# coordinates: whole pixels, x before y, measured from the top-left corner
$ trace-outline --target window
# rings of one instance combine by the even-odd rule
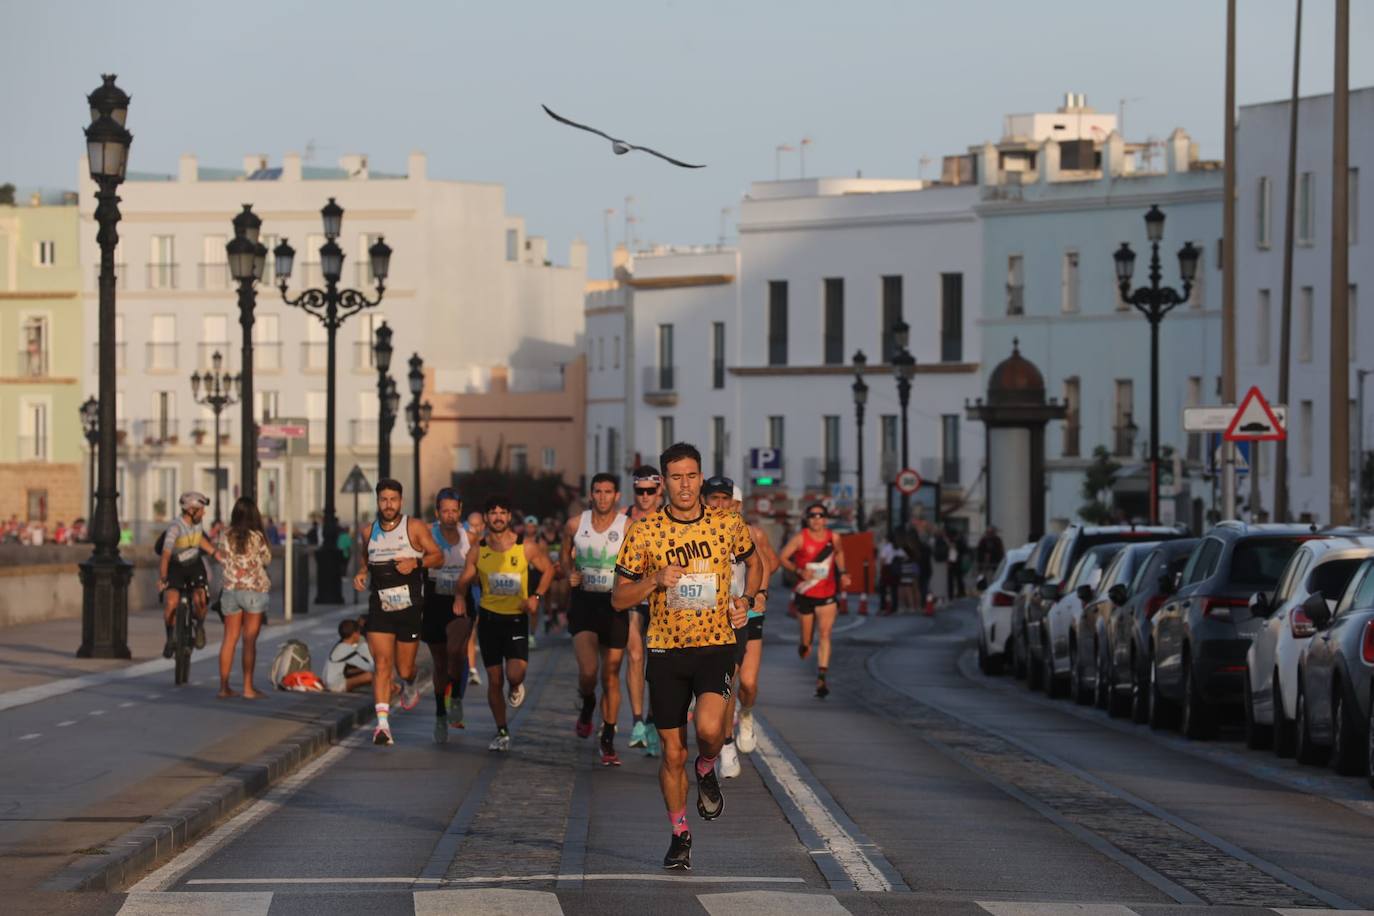
[[[606,458],[609,469],[613,472],[617,472],[621,469],[623,460],[620,433],[614,426],[607,429],[606,446]]]
[[[41,401],[28,400],[23,402],[20,409],[19,458],[23,461],[48,461],[49,446],[48,403]]]
[[[659,391],[674,391],[674,355],[673,324],[659,324],[658,329],[657,343],[658,357],[658,377]]]
[[[1202,394],[1202,376],[1189,376],[1187,384],[1187,399],[1186,406],[1193,407],[1201,406]],[[1186,460],[1195,463],[1200,462],[1202,455],[1202,436],[1198,433],[1187,433]]]
[[[788,282],[775,280],[768,283],[768,364],[776,366],[786,365],[788,358]]]
[[[946,362],[960,362],[963,357],[963,273],[941,273],[941,361]]]
[[[1315,232],[1315,197],[1314,174],[1310,172],[1302,172],[1297,189],[1296,239],[1299,244],[1309,245],[1313,243]]]
[[[895,351],[895,341],[892,334],[892,329],[903,317],[903,278],[899,275],[886,275],[881,278],[882,298],[881,304],[882,314],[882,324],[880,329],[882,360],[884,364],[890,363]]]
[[[824,296],[823,362],[828,365],[839,365],[844,363],[844,282],[842,278],[825,278],[823,282]]]
[[[154,391],[153,396],[153,421],[144,434],[144,443],[163,444],[175,441],[177,435],[176,422],[176,408],[175,391]]]
[[[223,360],[222,365],[227,369],[232,361],[232,353],[228,337],[228,317],[222,314],[202,315],[202,332],[198,350],[198,366],[202,371],[212,368],[214,354],[218,353]]]
[[[278,236],[274,234],[261,233],[260,238],[261,243],[267,248],[268,254],[263,269],[263,275],[260,282],[263,288],[269,289],[276,281],[274,270],[275,266],[275,259],[273,252],[280,240]]]
[[[35,265],[43,267],[48,267],[52,266],[56,263],[55,252],[55,241],[49,240],[37,241],[35,248]]]
[[[605,371],[605,356],[604,337],[597,337],[597,367],[598,371]]]
[[[1269,289],[1259,289],[1257,298],[1256,355],[1256,361],[1261,367],[1269,364],[1271,349],[1271,331],[1272,325],[1271,294]]]
[[[1080,379],[1076,376],[1064,379],[1064,399],[1066,414],[1064,426],[1062,454],[1065,457],[1077,457],[1080,453],[1080,445],[1081,415],[1080,411],[1081,397]]]
[[[232,284],[232,278],[227,264],[226,235],[207,235],[203,237],[202,260],[200,266],[200,288],[204,290],[229,289]]]
[[[1303,399],[1300,403],[1298,422],[1299,444],[1299,472],[1303,477],[1312,475],[1313,459],[1313,401]]]
[[[519,248],[518,239],[518,229],[506,229],[505,243],[506,252],[505,257],[506,261],[511,262],[517,261]]]
[[[301,518],[309,518],[312,512],[318,512],[324,508],[324,467],[306,468],[305,475],[305,491],[300,495],[304,504],[301,508]]]
[[[178,504],[177,467],[155,467],[152,472],[152,481],[151,494],[152,498],[151,513],[155,521],[166,521],[173,518]],[[211,488],[211,498],[217,498],[218,494]]]
[[[725,385],[725,322],[712,322],[712,342],[711,346],[712,360],[712,389],[723,389]]]
[[[322,444],[325,440],[326,414],[326,391],[306,391],[306,412],[309,442]]]
[[[175,238],[170,235],[151,236],[147,285],[149,289],[176,289]]]
[[[768,447],[781,452],[784,448],[784,437],[785,425],[783,416],[769,416],[767,419],[767,425]]]
[[[363,371],[376,371],[375,354],[376,332],[385,321],[384,314],[369,310],[357,315],[358,321],[358,337],[354,344],[353,369]],[[391,369],[402,374],[408,371],[403,354],[393,352]],[[320,322],[311,322],[312,327]],[[396,343],[393,336],[393,348]],[[327,351],[321,355],[327,357]]]
[[[1064,253],[1061,268],[1061,312],[1066,313],[1077,313],[1079,309],[1079,287],[1078,268],[1079,256],[1077,251],[1069,250]]]
[[[1313,353],[1314,301],[1313,287],[1308,286],[1300,289],[1297,319],[1298,323],[1297,338],[1297,359],[1301,362],[1311,362]]]
[[[880,477],[884,480],[893,480],[899,469],[899,432],[898,417],[894,415],[880,415],[879,433]]]
[[[1358,347],[1358,284],[1350,284],[1348,290],[1348,332],[1347,336],[1348,348],[1348,358],[1351,363],[1356,363]]]
[[[512,444],[507,447],[508,468],[511,472],[519,474],[528,473],[529,469],[528,450],[526,446],[521,444]]]
[[[823,464],[822,468],[823,482],[827,487],[840,483],[840,417],[831,415],[823,416]]]
[[[1204,307],[1205,280],[1206,274],[1205,259],[1200,259],[1199,268],[1196,272],[1194,279],[1191,285],[1189,297],[1187,303],[1190,307],[1199,308]]]
[[[258,408],[259,417],[265,420],[276,419],[281,416],[280,405],[280,392],[273,389],[259,389],[254,395]]]
[[[1256,245],[1262,249],[1268,249],[1271,244],[1271,182],[1268,176],[1261,176],[1258,180],[1257,201]]]
[[[156,314],[151,317],[150,333],[147,358],[147,369],[155,371],[170,371],[178,369],[176,316],[172,314]]]
[[[48,320],[46,316],[29,316],[24,319],[22,329],[23,348],[20,354],[20,375],[28,377],[44,377],[48,375],[49,351]]]
[[[958,484],[960,480],[960,462],[959,437],[960,417],[956,414],[947,414],[941,416],[942,446],[942,465],[941,482],[945,484]]]
[[[282,368],[280,329],[279,315],[273,314],[261,314],[256,317],[253,326],[254,352],[254,365],[256,370],[269,371],[276,371]]]
[[[47,513],[48,505],[48,493],[45,489],[26,489],[26,520],[30,522],[46,522],[48,517]]]
[[[1214,538],[1207,538],[1192,553],[1182,575],[1181,584],[1187,585],[1203,581],[1210,577],[1215,570],[1222,551],[1222,544]]]
[[[1119,456],[1131,456],[1134,452],[1134,442],[1136,431],[1133,416],[1133,381],[1129,379],[1116,379],[1115,384],[1115,405],[1114,410],[1115,454]]]
[[[615,335],[613,339],[613,369],[620,369],[621,355],[621,339],[620,335]]]
[[[659,441],[659,452],[663,451],[676,442],[673,417],[669,416],[660,416],[658,425]]]
[[[1023,255],[1009,255],[1007,261],[1006,298],[1006,314],[1012,316],[1024,314],[1024,276]]]
[[[712,473],[716,475],[723,475],[726,462],[726,437],[725,417],[715,415],[712,419],[711,433]]]
[[[541,466],[543,471],[553,471],[556,467],[556,449],[553,447],[543,447],[541,450]],[[613,453],[608,449],[608,457],[612,457]]]
[[[455,460],[455,472],[460,473],[468,473],[474,470],[473,446],[467,445],[460,445],[455,448],[454,456]]]

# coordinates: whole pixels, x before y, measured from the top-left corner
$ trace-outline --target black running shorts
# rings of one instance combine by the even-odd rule
[[[415,642],[419,640],[422,626],[422,607],[418,604],[396,611],[382,611],[375,593],[371,598],[367,624],[368,634],[393,634],[398,642]]]
[[[174,559],[169,564],[167,580],[169,589],[175,589],[181,592],[190,589],[208,589],[208,584],[205,566],[199,559],[192,564],[182,565]]]
[[[750,617],[746,625],[749,640],[762,640],[765,616]]]
[[[734,629],[736,639],[734,657],[734,663],[737,668],[743,663],[747,649],[749,638],[748,632],[749,628],[747,622],[744,627]]]
[[[452,610],[455,596],[432,593],[433,583],[426,581],[422,616],[421,639],[428,644],[446,644],[448,623],[455,619]],[[466,607],[469,615],[476,614],[477,605],[470,591]]]
[[[836,605],[839,596],[835,595],[815,598],[798,594],[795,597],[798,613],[802,615],[809,615],[814,614],[816,608],[828,605]]]
[[[499,667],[506,661],[515,660],[528,661],[529,650],[528,629],[528,615],[522,612],[517,614],[498,614],[482,610],[477,623],[478,643],[484,668]]]
[[[660,730],[684,727],[692,699],[707,693],[717,694],[728,700],[730,696],[735,664],[735,645],[726,645],[670,650],[648,649],[646,678],[650,689],[650,702],[655,724]]]
[[[624,649],[628,643],[629,623],[629,613],[617,611],[612,607],[609,593],[586,592],[579,588],[572,590],[568,618],[569,632],[573,637],[582,632],[595,632],[602,649]]]

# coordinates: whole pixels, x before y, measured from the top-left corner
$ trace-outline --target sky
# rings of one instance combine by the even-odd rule
[[[410,150],[427,152],[430,177],[502,183],[510,212],[525,217],[529,233],[548,237],[553,259],[562,264],[574,237],[588,241],[590,275],[605,276],[607,222],[612,245],[626,237],[625,199],[631,196],[629,236],[644,244],[709,244],[733,241],[736,207],[752,181],[774,179],[780,143],[796,147],[807,137],[806,174],[881,177],[938,177],[940,157],[999,137],[1004,114],[1054,110],[1068,91],[1083,93],[1098,111],[1118,111],[1124,98],[1127,139],[1162,138],[1181,126],[1200,144],[1203,158],[1222,158],[1225,0],[1019,0],[847,0],[593,0],[583,3],[342,0],[229,5],[198,0],[129,0],[116,4],[68,0],[0,0],[0,125],[0,184],[74,188],[87,112],[84,96],[110,71],[130,95],[131,171],[175,173],[180,153],[195,152],[203,166],[238,167],[246,153],[313,152],[313,165],[334,165],[344,153],[367,153],[373,170],[402,173]],[[1238,19],[1238,101],[1241,105],[1288,97],[1295,0],[1241,0]],[[1300,87],[1304,96],[1331,91],[1334,0],[1306,0]],[[1350,81],[1352,88],[1374,84],[1374,1],[1353,0]],[[541,103],[571,118],[708,168],[687,171],[639,153],[616,158],[605,141],[554,123],[539,108]],[[798,153],[783,153],[782,178],[799,175]]]

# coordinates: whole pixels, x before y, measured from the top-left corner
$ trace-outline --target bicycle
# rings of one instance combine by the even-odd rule
[[[194,588],[184,588],[180,592],[178,605],[174,615],[173,632],[174,650],[173,654],[174,666],[174,684],[180,686],[186,683],[189,678],[194,636],[192,626]]]

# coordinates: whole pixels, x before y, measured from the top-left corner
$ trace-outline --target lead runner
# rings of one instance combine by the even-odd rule
[[[634,524],[628,531],[618,557],[612,606],[624,611],[648,599],[650,610],[647,638],[650,702],[662,746],[659,780],[673,835],[663,862],[665,868],[690,870],[692,837],[687,825],[686,720],[692,698],[696,699],[698,815],[709,821],[723,813],[723,800],[714,766],[729,729],[726,714],[734,670],[736,629],[745,625],[747,612],[762,581],[763,566],[739,512],[705,507],[701,501],[702,477],[700,452],[690,444],[676,443],[663,452],[660,463],[669,504]],[[732,558],[746,564],[746,583],[743,596],[731,598]]]

